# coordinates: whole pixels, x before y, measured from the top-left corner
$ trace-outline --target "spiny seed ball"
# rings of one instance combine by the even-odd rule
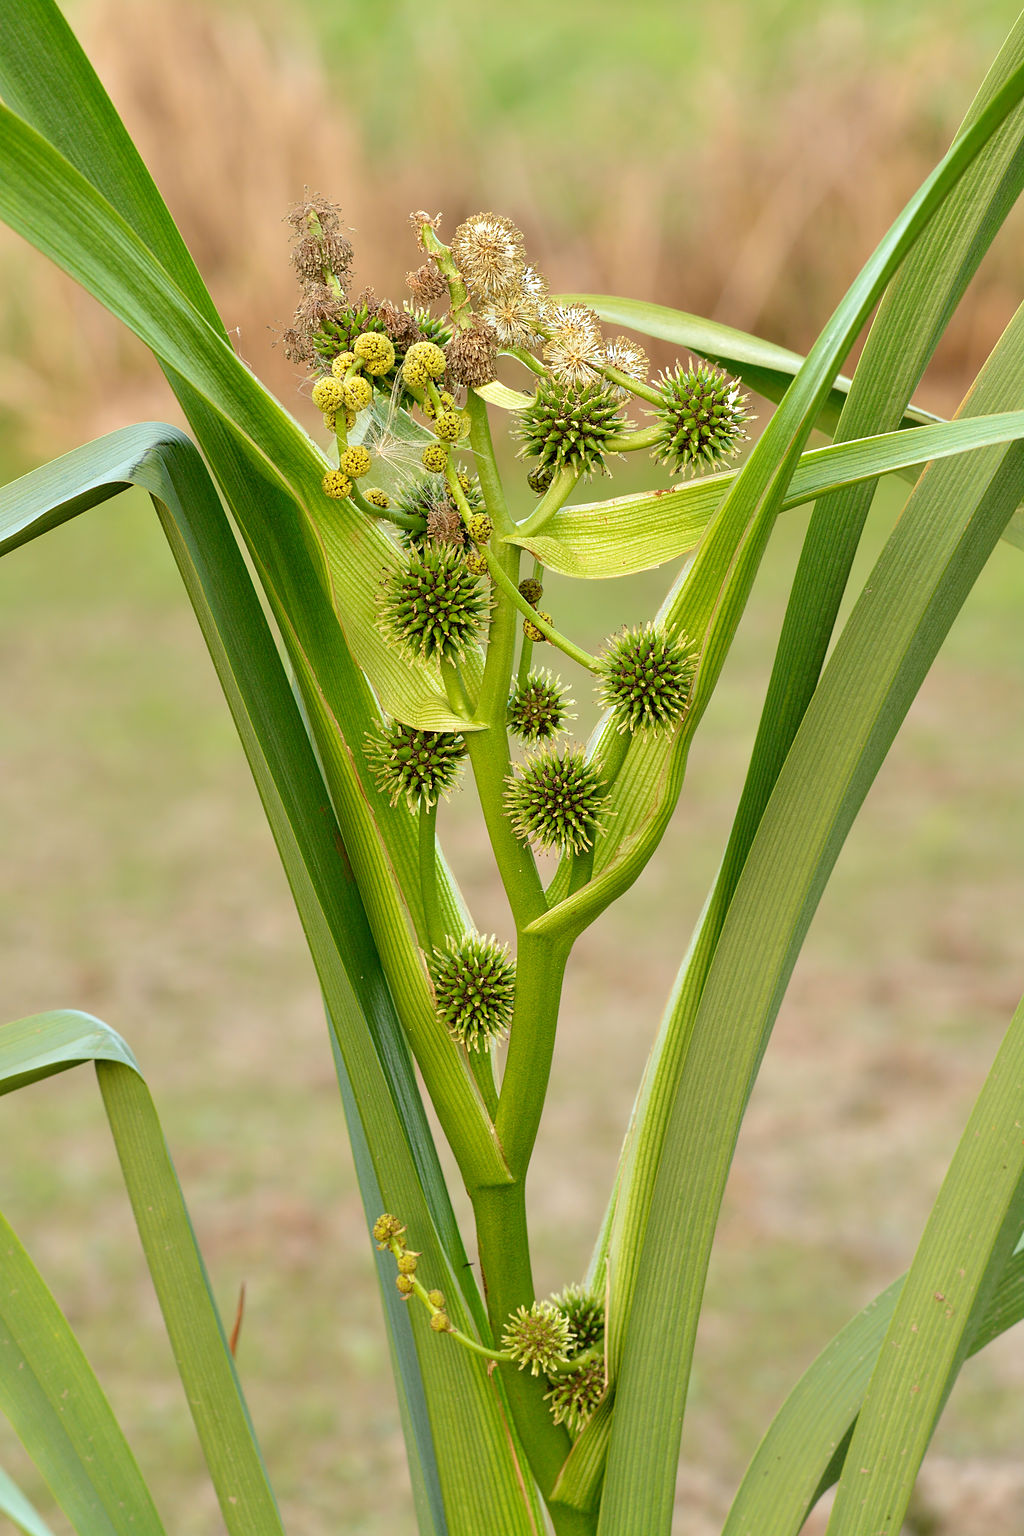
[[[486,554],[481,549],[470,549],[466,555],[466,568],[475,576],[484,576],[488,573],[489,568]]]
[[[460,553],[451,546],[428,544],[405,565],[389,574],[382,594],[381,618],[384,629],[395,639],[425,660],[460,660],[475,640],[488,609],[488,595],[468,570]]]
[[[322,487],[326,495],[332,499],[343,499],[349,495],[352,489],[352,481],[339,469],[332,469],[323,476]]]
[[[432,1314],[430,1318],[430,1326],[433,1331],[438,1332],[450,1331],[451,1326],[447,1315],[442,1311],[437,1311]]]
[[[454,1039],[468,1049],[477,1050],[506,1035],[511,1021],[515,990],[515,965],[505,946],[499,945],[493,936],[470,935],[458,940],[448,938],[446,951],[435,951],[429,965],[438,1015]]]
[[[572,1344],[571,1329],[567,1319],[549,1301],[533,1302],[529,1309],[521,1305],[505,1324],[502,1337],[502,1347],[509,1352],[522,1370],[529,1364],[532,1375],[550,1372],[565,1364]]]
[[[508,729],[519,738],[529,743],[547,740],[558,734],[566,722],[568,700],[550,673],[545,670],[533,670],[522,683],[517,685],[508,703],[507,714]]]
[[[586,760],[581,747],[543,750],[518,767],[506,784],[505,807],[516,835],[524,841],[565,854],[582,852],[593,844],[605,791],[597,770]]]
[[[443,410],[436,415],[434,427],[438,437],[450,442],[457,441],[461,433],[461,422],[457,413],[447,410]]]
[[[694,650],[688,641],[667,636],[651,625],[640,628],[630,628],[610,641],[600,659],[600,694],[602,703],[613,711],[619,731],[649,729],[657,731],[671,729],[682,719],[689,703],[694,669]]]
[[[523,634],[534,643],[540,643],[546,641],[547,637],[544,631],[528,618],[523,621]],[[540,618],[550,625],[553,625],[553,620],[550,614],[537,610]]]
[[[545,1400],[549,1403],[554,1423],[564,1423],[570,1434],[576,1437],[585,1428],[606,1390],[604,1359],[595,1359],[584,1363],[575,1370],[555,1378],[552,1390],[545,1394]]]
[[[443,377],[446,365],[443,351],[435,343],[428,341],[420,341],[414,343],[408,350],[406,357],[406,363],[411,361],[415,364],[422,364],[430,378],[437,380]]]
[[[518,591],[530,605],[536,608],[543,594],[543,587],[540,581],[532,577],[523,579],[519,584]]]
[[[589,477],[596,471],[605,469],[604,456],[608,442],[624,429],[625,423],[618,403],[604,385],[598,382],[578,384],[551,379],[540,381],[531,404],[519,413],[516,432],[522,443],[521,456],[539,458],[541,470],[552,475],[565,468]]]
[[[362,360],[365,370],[372,375],[381,375],[387,373],[395,364],[395,350],[391,338],[381,332],[372,331],[361,334],[354,342],[353,349],[356,356]]]
[[[568,1317],[574,1336],[576,1353],[581,1353],[597,1345],[602,1341],[605,1331],[605,1309],[603,1299],[575,1284],[570,1284],[551,1297],[551,1302]]]
[[[427,1298],[430,1305],[436,1308],[443,1308],[445,1301],[444,1295],[439,1289],[432,1289],[427,1294]]]
[[[422,454],[422,463],[427,470],[433,473],[443,473],[448,460],[448,451],[439,443],[431,443],[424,448]]]
[[[365,753],[378,788],[394,806],[404,795],[411,810],[433,805],[457,785],[467,749],[464,737],[459,733],[421,730],[398,721],[379,726],[366,740]]]
[[[742,393],[738,384],[720,369],[707,363],[691,364],[688,369],[677,368],[660,379],[661,404],[657,411],[649,413],[655,416],[658,441],[653,456],[673,472],[698,468],[713,468],[734,456],[747,437],[746,424],[751,418],[747,396]]]
[[[366,475],[370,471],[372,460],[369,452],[363,445],[354,445],[344,449],[339,458],[339,468],[353,480]]]
[[[372,505],[382,510],[387,509],[390,505],[390,500],[386,493],[381,489],[374,487],[366,490],[365,495],[365,499]]]
[[[396,1286],[399,1292],[406,1296],[410,1295],[414,1290],[414,1281],[408,1274],[400,1273],[396,1277]]]
[[[411,1253],[404,1253],[397,1259],[397,1267],[399,1272],[403,1274],[414,1274],[418,1266],[418,1256]]]
[[[467,526],[470,539],[477,545],[487,545],[493,533],[493,522],[487,514],[479,513],[470,518]]]
[[[355,352],[347,351],[336,355],[331,364],[331,372],[335,379],[342,381],[345,375],[355,361]]]
[[[343,386],[345,404],[350,411],[358,412],[368,406],[372,398],[373,389],[368,379],[358,375],[346,380]]]
[[[311,396],[314,405],[321,411],[325,413],[335,411],[345,404],[345,394],[342,384],[334,377],[325,377],[317,380],[312,389]]]

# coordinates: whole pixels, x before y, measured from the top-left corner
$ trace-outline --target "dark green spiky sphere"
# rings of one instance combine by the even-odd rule
[[[734,455],[748,436],[745,425],[751,418],[747,396],[742,393],[738,384],[719,368],[709,364],[692,362],[685,371],[680,366],[660,379],[661,405],[654,414],[658,437],[654,458],[675,473],[686,470],[717,467]]]
[[[387,576],[381,598],[381,623],[386,633],[425,660],[460,660],[476,638],[490,605],[486,591],[468,570],[461,552],[448,546],[428,544]]]
[[[600,1344],[604,1338],[605,1328],[605,1310],[603,1300],[577,1284],[571,1284],[551,1297],[552,1303],[562,1311],[569,1320],[575,1339],[574,1354],[580,1354]]]
[[[473,934],[457,940],[448,938],[446,951],[435,951],[428,964],[435,993],[437,1011],[452,1037],[468,1049],[481,1049],[506,1036],[511,1021],[515,989],[515,966],[506,946],[499,945],[495,939]]]
[[[582,747],[542,750],[516,768],[506,785],[505,806],[516,835],[524,841],[565,854],[582,852],[592,845],[605,792],[597,770],[586,761]]]
[[[378,787],[394,806],[403,795],[412,810],[432,805],[456,786],[467,750],[464,737],[457,733],[420,730],[397,721],[381,725],[366,741],[365,754]]]
[[[604,1359],[593,1359],[553,1379],[552,1389],[545,1395],[555,1423],[563,1423],[574,1438],[582,1432],[604,1394],[606,1386]]]
[[[509,731],[527,743],[549,740],[563,730],[567,717],[567,700],[563,690],[548,671],[538,669],[530,672],[529,676],[515,687],[508,704],[507,721]]]
[[[695,663],[694,649],[686,639],[669,637],[650,624],[642,628],[630,628],[609,641],[599,661],[601,702],[613,711],[617,728],[621,731],[672,729],[681,720],[689,704]]]
[[[590,476],[596,471],[605,469],[604,456],[608,440],[623,431],[626,425],[618,403],[605,386],[592,382],[578,386],[551,379],[540,381],[531,404],[518,414],[516,433],[522,443],[521,456],[540,460],[532,476],[552,477],[565,467]]]

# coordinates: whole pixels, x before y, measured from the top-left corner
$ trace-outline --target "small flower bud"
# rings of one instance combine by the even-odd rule
[[[407,356],[403,363],[401,371],[403,382],[412,389],[422,388],[427,382],[430,376],[422,359]]]
[[[445,1300],[443,1293],[439,1290],[435,1289],[427,1292],[427,1299],[431,1306],[437,1309],[444,1308]]]
[[[414,1290],[414,1282],[411,1276],[401,1271],[396,1277],[396,1286],[399,1292],[404,1296],[408,1296],[412,1294]]]
[[[388,336],[377,330],[361,334],[353,344],[353,350],[356,356],[361,359],[366,372],[376,376],[387,373],[394,365],[395,359],[394,345]]]
[[[323,423],[326,430],[333,432],[336,430],[337,416],[337,412],[331,411],[323,414]]]
[[[373,391],[372,386],[366,378],[357,375],[346,380],[343,386],[343,399],[346,406],[349,410],[357,412],[368,406],[372,398]]]
[[[436,415],[435,424],[435,430],[438,437],[449,442],[457,441],[461,434],[462,424],[459,415],[452,411],[444,410]]]
[[[339,469],[334,469],[329,471],[323,476],[322,487],[326,495],[332,499],[344,499],[349,495],[352,489],[352,481]]]
[[[543,643],[547,638],[545,632],[536,624],[529,619],[524,619],[523,626],[523,634],[534,643]],[[550,614],[543,612],[538,609],[539,617],[549,624],[553,624],[553,620]]]
[[[388,1213],[384,1213],[376,1219],[372,1229],[372,1234],[375,1241],[381,1249],[387,1248],[393,1240],[399,1239],[406,1229],[396,1216]]]
[[[443,1332],[450,1331],[451,1325],[448,1317],[443,1311],[439,1311],[432,1314],[430,1320],[430,1326],[434,1332]]]
[[[382,510],[386,510],[390,505],[390,500],[386,493],[381,489],[374,487],[366,490],[365,495],[365,499],[372,505]]]
[[[311,394],[313,404],[324,413],[335,411],[345,403],[345,396],[343,387],[337,379],[332,377],[325,377],[320,379],[314,384]]]
[[[448,451],[439,443],[427,444],[422,453],[422,463],[427,470],[433,473],[443,473],[448,460]]]
[[[523,579],[519,584],[518,591],[532,607],[536,608],[543,594],[543,587],[540,581],[532,577]]]
[[[477,545],[487,545],[493,533],[493,523],[490,517],[483,513],[479,513],[470,518],[467,526],[470,539]]]
[[[353,480],[364,476],[370,471],[372,460],[369,452],[363,445],[354,445],[345,449],[341,454],[339,460],[340,469]]]
[[[430,378],[437,380],[443,377],[446,365],[444,353],[440,347],[429,341],[418,341],[408,348],[405,363],[422,364]]]
[[[400,1274],[409,1275],[414,1274],[418,1265],[418,1255],[408,1252],[402,1254],[397,1261],[397,1267]]]
[[[480,549],[473,548],[466,554],[466,566],[468,571],[475,576],[484,576],[488,574],[489,568],[486,554]]]
[[[336,355],[331,364],[331,373],[335,379],[342,381],[345,375],[355,361],[355,352],[347,351]]]

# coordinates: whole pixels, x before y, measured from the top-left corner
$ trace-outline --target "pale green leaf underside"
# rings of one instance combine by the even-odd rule
[[[520,533],[509,540],[529,550],[550,569],[573,577],[608,578],[630,574],[671,561],[692,549],[738,476],[738,469],[710,475],[675,488],[560,509],[538,534]],[[809,502],[828,491],[937,459],[1024,436],[1024,413],[1009,412],[999,415],[937,423],[810,450],[803,454],[781,506],[786,509]]]
[[[21,1490],[7,1473],[0,1469],[0,1514],[4,1515],[27,1536],[54,1536],[52,1530],[45,1522]]]

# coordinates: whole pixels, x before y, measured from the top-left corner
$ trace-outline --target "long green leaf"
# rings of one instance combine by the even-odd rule
[[[327,810],[329,799],[266,620],[205,469],[189,440],[175,429],[150,425],[114,435],[82,451],[90,482],[83,489],[71,454],[0,493],[0,552],[33,537],[32,509],[41,528],[61,520],[53,504],[63,494],[75,510],[100,499],[104,474],[114,488],[136,482],[150,491],[221,680],[269,818],[308,938],[359,1113],[358,1134],[372,1150],[377,1194],[406,1221],[424,1255],[423,1267],[446,1292],[453,1322],[487,1339],[486,1316],[458,1234],[412,1067],[356,888],[351,882],[338,829]],[[413,1315],[415,1350],[395,1345],[408,1376],[403,1397],[413,1401],[419,1392],[430,1405],[429,1419],[407,1420],[414,1481],[444,1489],[444,1519],[452,1536],[477,1530],[489,1509],[497,1509],[510,1532],[534,1532],[540,1518],[532,1484],[524,1477],[498,1384],[478,1361],[435,1335]],[[468,1476],[467,1468],[491,1458],[485,1479]],[[467,1436],[477,1438],[473,1456],[467,1453]],[[435,1521],[425,1531],[445,1529]]]
[[[622,1263],[614,1268],[611,1344],[622,1360],[600,1529],[620,1535],[666,1530],[671,1510],[673,1479],[665,1473],[675,1462],[709,1249],[734,1137],[781,993],[821,887],[844,835],[853,796],[832,803],[825,757],[819,754],[791,802],[798,826],[784,851],[774,849],[775,869],[760,872],[756,908],[743,904],[728,946],[736,896],[715,951],[683,1068],[696,1092],[675,1095],[657,1174],[646,1173],[654,1192],[639,1257],[619,1251]],[[765,535],[835,369],[902,256],[971,160],[1021,98],[1024,69],[1020,65],[896,221],[823,332],[724,504],[721,527],[728,528],[727,511],[749,513],[748,532],[735,555],[739,593],[760,557]],[[963,537],[964,549],[950,576],[922,560],[911,583],[913,603],[902,590],[886,611],[878,600],[878,579],[872,581],[870,628],[904,607],[922,631],[896,647],[908,666],[886,677],[875,703],[887,725],[900,718],[920,680],[915,664],[927,666],[955,610],[951,593],[964,594],[1017,504],[996,471],[993,494],[985,500],[974,526],[949,519],[952,552]],[[846,700],[840,720],[832,722],[831,752],[851,752],[870,781],[878,763],[865,746],[862,759]],[[812,859],[813,877],[794,910],[787,899],[791,874],[807,872],[794,850],[815,846],[818,829],[831,856]],[[713,683],[731,628],[723,624],[713,640],[707,681],[696,678],[695,697]],[[664,1264],[682,1248],[678,1295],[673,1287],[671,1316],[666,1316]],[[879,657],[862,654],[863,674],[847,692],[863,699]],[[678,1189],[692,1191],[686,1241],[680,1244]],[[990,401],[976,399],[971,412],[1022,404],[1013,390]],[[944,472],[955,472],[962,460],[945,460],[926,469],[917,489]],[[778,919],[789,924],[778,932],[779,964],[769,960],[774,939],[763,941]],[[713,1016],[717,1032],[712,1060],[701,1024]],[[682,618],[694,594],[681,591],[674,610]],[[889,637],[877,632],[872,639],[890,662]],[[1018,450],[983,450],[1010,465]],[[824,829],[817,820],[823,804],[836,815]],[[762,930],[754,959],[750,926]],[[891,738],[879,730],[883,756]],[[834,779],[845,786],[846,762]],[[907,514],[896,532],[906,538]],[[736,999],[745,987],[758,996]],[[806,805],[809,783],[816,803]],[[973,486],[982,473],[976,459]]]
[[[179,1186],[149,1094],[126,1043],[106,1025],[86,1015],[66,1011],[34,1016],[0,1029],[0,1091],[6,1092],[85,1062],[94,1062],[144,1249],[190,1409],[229,1532],[283,1536],[283,1529]],[[47,1365],[41,1342],[37,1347],[53,1392],[85,1361],[70,1330],[53,1303],[42,1297],[37,1284],[35,1290],[41,1340],[49,1330],[58,1342]],[[122,1461],[115,1485],[103,1494],[120,1511],[125,1477],[139,1476],[118,1432],[113,1444]],[[57,1454],[37,1438],[27,1447],[44,1470]],[[137,1495],[126,1505],[127,1528],[137,1529]],[[89,1404],[102,1413],[95,1384]],[[17,1374],[11,1377],[11,1394],[19,1395]],[[58,1419],[65,1414],[62,1397],[56,1398]],[[106,1479],[108,1472],[98,1468],[96,1474]],[[147,1508],[140,1518],[151,1519]]]
[[[900,1294],[861,1408],[829,1523],[830,1536],[857,1536],[866,1529],[899,1532],[925,1451],[1007,1259],[1021,1236],[1024,1212],[1024,1000],[1016,1012],[958,1146]]]
[[[526,525],[509,541],[527,549],[551,569],[565,575],[595,579],[626,575],[667,563],[694,548],[740,472],[732,469],[676,487],[562,508],[534,535]],[[994,416],[941,423],[854,440],[803,452],[779,510],[797,507],[839,487],[877,479],[881,475],[1024,435],[1024,414],[1011,412]]]
[[[0,1514],[4,1515],[27,1536],[54,1536],[53,1532],[27,1498],[6,1472],[0,1469]]]
[[[761,1442],[745,1474],[722,1531],[722,1536],[797,1536],[818,1498],[837,1480],[871,1376],[905,1282],[905,1275],[884,1290],[831,1340],[789,1394]],[[1024,1253],[1018,1253],[1005,1265],[981,1325],[971,1338],[968,1354],[974,1354],[1024,1317]]]

